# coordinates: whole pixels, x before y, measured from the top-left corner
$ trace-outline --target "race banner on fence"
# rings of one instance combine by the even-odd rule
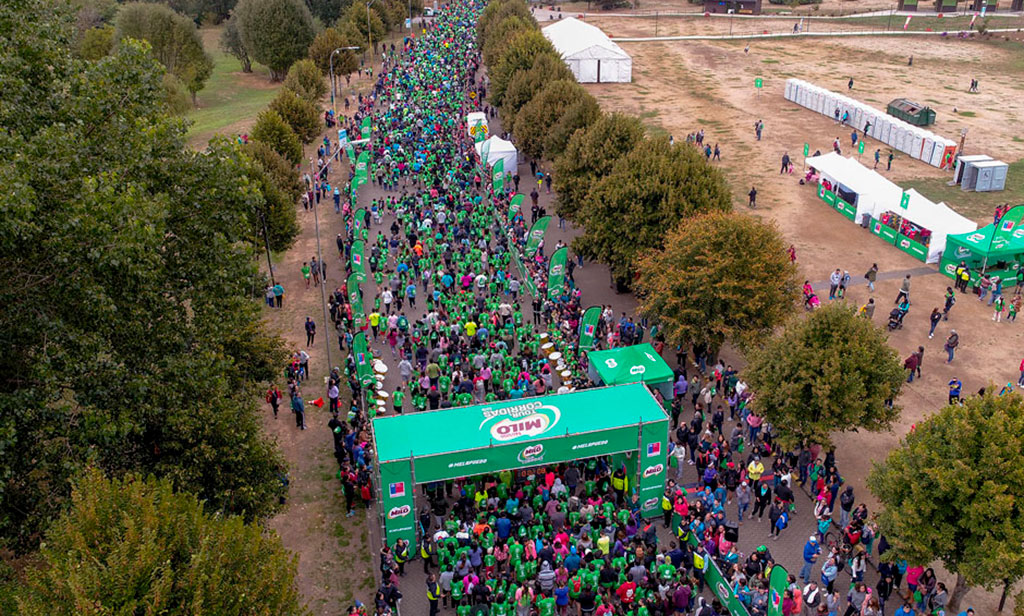
[[[494,165],[492,169],[492,186],[495,194],[502,194],[504,183],[504,168],[503,159],[499,159]]]
[[[524,254],[526,258],[531,259],[536,255],[551,220],[552,216],[544,216],[536,221],[531,228],[528,236],[526,245],[524,249]]]
[[[352,243],[351,252],[351,266],[352,274],[358,277],[357,279],[360,283],[367,279],[367,269],[364,256],[364,242],[361,240],[357,240]]]
[[[348,277],[346,287],[348,300],[352,310],[353,319],[357,330],[363,330],[366,324],[365,311],[362,294],[359,285],[359,274],[353,273]]]
[[[481,164],[484,169],[488,166],[489,154],[491,144],[491,140],[486,140],[481,147]]]
[[[562,247],[552,255],[549,268],[548,287],[548,299],[556,299],[561,296],[564,284],[568,257],[568,247]]]
[[[526,196],[521,194],[517,194],[512,197],[510,202],[508,216],[508,222],[511,222],[521,210],[522,204]]]
[[[529,272],[524,265],[517,251],[511,251],[512,259],[522,279],[525,290],[532,296],[537,297],[537,288]]]
[[[366,211],[364,208],[360,208],[355,211],[353,222],[354,238],[361,238],[361,232],[365,225],[366,215]]]
[[[368,351],[365,332],[359,332],[354,336],[353,343],[353,354],[356,366],[356,374],[359,381],[364,387],[372,386],[376,382],[370,363],[371,357]]]
[[[371,119],[368,115],[362,122],[361,129],[361,139],[369,139],[371,135]]]
[[[602,311],[601,306],[592,306],[585,311],[581,320],[580,326],[578,347],[580,351],[589,351],[593,346],[597,332],[597,328],[601,317]]]

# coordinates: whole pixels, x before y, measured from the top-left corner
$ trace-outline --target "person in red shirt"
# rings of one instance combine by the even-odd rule
[[[633,581],[628,580],[621,585],[620,585],[616,592],[621,602],[625,605],[630,605],[633,601],[635,597],[635,593],[637,586]]]

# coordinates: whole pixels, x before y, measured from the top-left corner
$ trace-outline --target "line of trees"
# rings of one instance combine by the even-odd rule
[[[147,44],[127,37],[99,61],[75,55],[75,26],[68,6],[49,0],[0,3],[0,82],[19,95],[0,107],[0,173],[5,189],[0,195],[0,345],[0,550],[40,564],[16,582],[0,569],[0,613],[132,613],[150,605],[163,613],[194,613],[189,600],[221,614],[298,612],[293,564],[259,522],[276,511],[283,496],[287,469],[280,451],[261,429],[259,396],[285,360],[282,343],[261,321],[262,276],[254,256],[270,196],[294,178],[267,149],[216,138],[202,153],[188,147],[184,121],[168,114],[162,102],[162,67]],[[295,233],[270,221],[274,246],[286,248]],[[48,550],[36,551],[45,537]]]

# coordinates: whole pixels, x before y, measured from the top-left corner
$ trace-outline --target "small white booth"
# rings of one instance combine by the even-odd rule
[[[601,29],[574,18],[567,17],[543,28],[542,33],[552,44],[561,56],[579,83],[631,83],[631,73],[632,61],[630,56],[607,36]]]
[[[485,149],[488,155],[485,162],[488,166],[492,166],[499,160],[503,160],[503,167],[505,172],[514,174],[518,166],[518,152],[514,145],[509,141],[504,140],[497,136],[493,136],[486,140],[475,144],[476,151],[483,158]]]

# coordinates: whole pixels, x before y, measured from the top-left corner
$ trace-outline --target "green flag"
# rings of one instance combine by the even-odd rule
[[[355,169],[354,185],[357,188],[368,182],[368,171],[370,155],[369,151],[363,151],[358,157],[356,162]]]
[[[357,240],[352,243],[351,252],[351,268],[353,273],[359,282],[364,282],[367,278],[367,270],[363,252],[364,252],[364,242],[361,240]]]
[[[503,159],[499,159],[492,167],[492,185],[495,194],[501,194],[503,191],[504,177],[504,170]]]
[[[354,164],[356,160],[356,156],[355,153],[354,148],[351,143],[345,142],[344,146],[347,158],[348,157],[350,164]]]
[[[522,204],[526,195],[518,194],[513,196],[510,203],[508,219],[510,223],[521,210]]]
[[[481,159],[483,167],[486,168],[489,163],[489,154],[491,143],[490,139],[484,141],[481,147]]]
[[[372,386],[376,380],[371,369],[371,357],[367,345],[365,333],[361,331],[354,336],[353,343],[353,351],[356,367],[356,374],[361,384],[365,387]]]
[[[782,616],[782,605],[784,594],[788,586],[788,571],[783,567],[777,564],[772,566],[772,570],[769,576],[769,590],[767,612],[767,616]]]
[[[565,278],[568,256],[568,247],[562,247],[553,254],[550,262],[548,282],[548,299],[556,299],[561,296],[563,289]]]
[[[533,258],[539,248],[551,220],[551,216],[544,216],[536,221],[531,228],[524,251],[524,255],[528,258]]]
[[[597,332],[597,328],[601,317],[602,311],[601,306],[592,306],[585,311],[580,323],[579,341],[578,347],[580,351],[589,351],[593,346]]]
[[[357,330],[363,329],[366,325],[365,318],[365,310],[363,302],[363,298],[359,284],[359,275],[356,273],[352,273],[347,280],[347,295],[350,306],[351,305],[354,323]]]
[[[356,210],[354,215],[353,222],[354,237],[358,238],[360,237],[360,233],[364,226],[366,217],[366,211],[363,207]]]
[[[1024,224],[1021,223],[1024,218],[1024,205],[1019,205],[1013,207],[1004,213],[996,225],[991,237],[990,250],[1000,250],[1010,243],[1024,237]]]
[[[361,129],[361,139],[369,139],[371,135],[371,119],[368,115],[362,122]]]

